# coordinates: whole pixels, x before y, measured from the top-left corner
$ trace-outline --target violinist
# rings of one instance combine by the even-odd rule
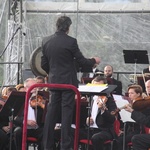
[[[19,84],[15,86],[16,90],[21,92],[25,92],[25,89],[23,84]]]
[[[144,127],[145,126],[150,128],[150,108],[148,107],[145,108],[145,110],[139,111],[135,110],[130,107],[127,106],[126,108],[126,112],[127,111],[131,112],[131,118],[141,125],[142,130]],[[149,147],[150,149],[150,134],[136,134],[138,135],[134,135],[131,140],[133,145],[133,150],[148,150]],[[146,81],[145,85],[147,93],[149,94],[150,92],[150,80],[149,80],[147,81]]]
[[[90,118],[88,115],[86,122],[87,126],[91,127],[90,128],[89,138],[91,139],[93,145],[93,149],[95,150],[99,150],[99,149],[103,150],[104,148],[104,141],[108,140],[112,140],[115,136],[115,133],[113,128],[113,124],[115,120],[115,116],[113,116],[109,113],[113,110],[116,109],[116,105],[114,101],[110,95],[106,96],[101,96],[95,95],[91,103],[91,114]],[[92,82],[94,84],[106,84],[106,80],[105,78],[101,76],[98,76],[94,78]],[[88,129],[82,128],[84,129],[80,129],[79,137],[80,141],[82,139],[87,139],[87,134]]]
[[[42,142],[43,128],[43,124],[39,121],[42,120],[43,114],[43,109],[41,107],[37,107],[37,109],[31,107],[30,102],[34,95],[35,98],[36,96],[36,88],[34,88],[31,92],[32,94],[31,99],[29,101],[28,113],[27,124],[27,136],[29,136],[34,137],[38,139],[38,150],[42,150]],[[14,131],[14,138],[16,146],[16,150],[21,150],[22,138],[22,133],[23,117],[23,111],[22,114],[16,117],[15,118],[14,122],[17,127],[16,128]],[[24,86],[26,91],[28,90],[30,86],[37,83],[35,78],[29,78],[24,81]]]
[[[4,115],[5,114],[1,115],[1,111],[0,113],[0,150],[6,150],[10,148],[8,143],[10,143],[10,130],[11,130],[9,122],[10,122],[9,120],[9,116],[8,114]],[[5,87],[2,93],[3,94],[5,95],[2,95],[2,99],[0,101],[3,102],[2,107],[2,109],[9,96],[11,92],[17,90],[13,87]],[[15,150],[14,144],[12,141],[11,149],[14,150]]]
[[[126,124],[126,131],[125,144],[125,148],[126,150],[128,149],[127,146],[128,143],[131,142],[131,138],[136,134],[139,134],[140,132],[140,125],[138,123],[128,122]],[[128,105],[124,107],[126,111],[126,107],[130,108],[131,109],[132,109],[132,105],[135,101],[137,99],[142,97],[142,93],[143,91],[141,86],[139,85],[131,85],[130,87],[129,85],[127,92],[128,90],[128,94],[131,101],[131,104]],[[123,134],[119,136],[118,141],[118,150],[122,149],[123,145]]]
[[[150,80],[148,80],[145,82],[146,92],[147,96],[150,96]]]
[[[38,76],[34,79],[36,79],[37,84],[42,84],[46,83],[45,78],[42,76]],[[47,88],[43,87],[42,89],[42,87],[38,87],[38,90],[41,91],[46,91]]]
[[[2,109],[5,104],[5,103],[9,97],[12,91],[16,91],[16,88],[14,87],[5,87],[2,91],[2,95],[0,101],[0,111]]]

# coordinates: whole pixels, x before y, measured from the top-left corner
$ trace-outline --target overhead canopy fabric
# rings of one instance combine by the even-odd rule
[[[150,1],[148,0],[77,0],[70,0],[63,2],[63,0],[26,0],[25,5],[26,9],[28,12],[39,11],[50,11],[48,12],[55,11],[83,11],[87,11],[87,14],[89,11],[96,12],[118,11],[149,11],[150,9]]]

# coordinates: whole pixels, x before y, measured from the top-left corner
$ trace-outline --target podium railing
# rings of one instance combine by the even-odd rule
[[[36,85],[32,85],[28,90],[26,94],[25,104],[24,111],[24,121],[23,128],[22,143],[22,150],[26,150],[26,146],[27,134],[27,124],[28,108],[30,95],[30,91],[31,92],[33,88],[40,87],[45,87],[52,88],[61,89],[59,88],[69,89],[73,90],[76,94],[77,95],[76,106],[76,128],[75,132],[74,145],[74,150],[78,150],[78,144],[79,132],[79,128],[80,120],[79,122],[80,114],[80,105],[81,101],[80,94],[78,90],[75,86],[67,84],[34,84]]]

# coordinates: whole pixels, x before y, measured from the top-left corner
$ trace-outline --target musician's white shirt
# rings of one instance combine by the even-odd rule
[[[94,122],[92,125],[89,126],[93,128],[98,128],[98,127],[96,123],[96,118],[98,110],[98,106],[96,101],[98,98],[99,97],[95,95],[93,98],[93,102],[94,100],[92,107],[91,116]]]

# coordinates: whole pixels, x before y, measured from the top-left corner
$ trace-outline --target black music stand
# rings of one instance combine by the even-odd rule
[[[13,111],[14,116],[18,115],[19,111],[21,110],[22,106],[24,106],[25,99],[25,95],[26,93],[24,92],[12,91],[9,97],[3,107],[0,113],[0,115],[9,117],[11,114],[11,110],[14,109],[14,113]]]
[[[10,128],[10,143],[9,150],[11,150],[12,144],[12,140],[13,124],[14,116],[17,116],[23,107],[24,106],[25,98],[25,92],[12,91],[9,97],[3,107],[0,113],[1,116],[7,117],[9,118]]]
[[[149,64],[148,54],[147,50],[123,50],[124,59],[125,63],[129,63],[134,64],[134,84],[135,82],[136,68],[136,64]]]

